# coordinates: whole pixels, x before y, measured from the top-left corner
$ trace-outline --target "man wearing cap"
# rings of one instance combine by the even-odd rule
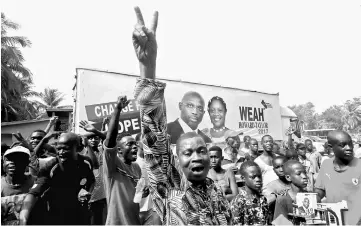
[[[203,118],[204,113],[205,113],[204,109],[205,105],[204,100],[200,94],[193,91],[191,91],[184,94],[182,100],[179,104],[180,114],[180,118],[176,119],[174,122],[168,123],[167,128],[167,132],[171,137],[171,144],[175,144],[180,136],[185,133],[190,132],[196,132],[204,139],[205,143],[212,143],[211,139],[198,129],[198,126],[201,122]]]
[[[62,133],[57,144],[58,157],[52,159],[46,163],[44,167],[40,170],[39,175],[34,185],[30,190],[24,201],[24,205],[20,214],[20,224],[27,224],[30,216],[31,211],[39,198],[44,195],[48,204],[48,213],[44,214],[45,224],[53,225],[78,224],[84,224],[84,220],[83,209],[78,199],[79,192],[83,190],[80,198],[84,201],[89,196],[92,191],[95,180],[91,163],[91,161],[88,157],[80,155],[77,151],[79,146],[79,139],[77,135],[73,133]]]
[[[7,224],[11,221],[18,221],[17,217],[20,210],[14,207],[21,206],[26,193],[28,193],[34,182],[34,178],[30,175],[25,175],[25,170],[29,163],[30,153],[28,149],[21,146],[17,146],[7,150],[4,154],[3,158],[4,162],[3,168],[5,172],[5,176],[1,180],[1,184],[2,224]]]

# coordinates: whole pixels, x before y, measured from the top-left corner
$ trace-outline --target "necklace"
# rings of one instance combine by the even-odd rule
[[[211,129],[216,132],[220,132],[226,129],[224,128],[226,127],[223,127],[218,130],[213,128]]]

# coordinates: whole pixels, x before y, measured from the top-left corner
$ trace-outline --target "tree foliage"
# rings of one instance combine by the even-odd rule
[[[357,97],[347,101],[342,105],[334,105],[330,107],[320,114],[316,114],[313,103],[309,102],[305,104],[289,106],[289,108],[293,110],[299,119],[305,121],[305,129],[340,129],[345,130],[351,133],[361,133],[361,97]]]
[[[47,108],[55,108],[59,107],[60,103],[64,100],[64,94],[62,93],[57,89],[53,89],[48,87],[49,88],[45,88],[43,92],[41,92],[39,96],[40,96],[42,102],[39,104],[41,104],[40,106],[46,109]]]
[[[34,101],[29,101],[28,98],[38,94],[31,90],[32,86],[32,74],[29,69],[23,65],[24,59],[20,48],[31,47],[31,42],[26,37],[20,36],[8,36],[8,29],[16,30],[19,29],[19,25],[6,18],[5,14],[1,12],[1,26],[2,24],[1,33],[1,105],[2,121],[10,121],[32,119],[36,117],[37,111]]]

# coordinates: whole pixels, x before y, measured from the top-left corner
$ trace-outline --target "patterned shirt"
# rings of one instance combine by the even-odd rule
[[[269,214],[269,209],[268,205],[267,200],[263,195],[258,199],[255,197],[250,198],[247,194],[246,189],[245,191],[244,187],[239,190],[239,194],[232,201],[230,206],[232,211],[233,217],[233,225],[252,225],[257,224],[266,225]]]
[[[166,109],[164,97],[165,84],[151,79],[138,79],[135,91],[135,98],[139,103],[142,126],[142,134],[144,146],[144,151],[149,180],[150,192],[153,198],[154,208],[160,217],[164,225],[186,225],[190,224],[199,225],[225,225],[231,223],[231,213],[228,202],[223,195],[222,191],[211,179],[207,178],[202,187],[195,187],[186,179],[178,163],[174,157],[170,145],[170,140],[167,134]],[[156,161],[153,155],[158,155],[162,157],[163,161],[161,167]]]

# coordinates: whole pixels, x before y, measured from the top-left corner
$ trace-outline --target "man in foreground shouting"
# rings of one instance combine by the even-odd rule
[[[161,219],[163,224],[180,225],[190,224],[199,225],[223,225],[231,223],[231,213],[229,205],[220,188],[214,184],[212,180],[207,177],[210,166],[210,160],[205,142],[200,135],[194,132],[190,132],[180,136],[176,143],[176,149],[178,157],[178,161],[175,160],[169,145],[170,141],[167,132],[167,127],[164,94],[165,84],[155,80],[155,76],[157,49],[157,45],[155,37],[155,32],[157,27],[158,13],[154,13],[153,19],[149,30],[144,25],[144,21],[140,10],[137,6],[135,9],[138,21],[133,34],[133,43],[140,66],[140,78],[137,82],[135,90],[135,99],[139,102],[142,127],[142,139],[144,150],[144,154],[149,171],[150,192],[153,197],[154,202],[154,206]]]

